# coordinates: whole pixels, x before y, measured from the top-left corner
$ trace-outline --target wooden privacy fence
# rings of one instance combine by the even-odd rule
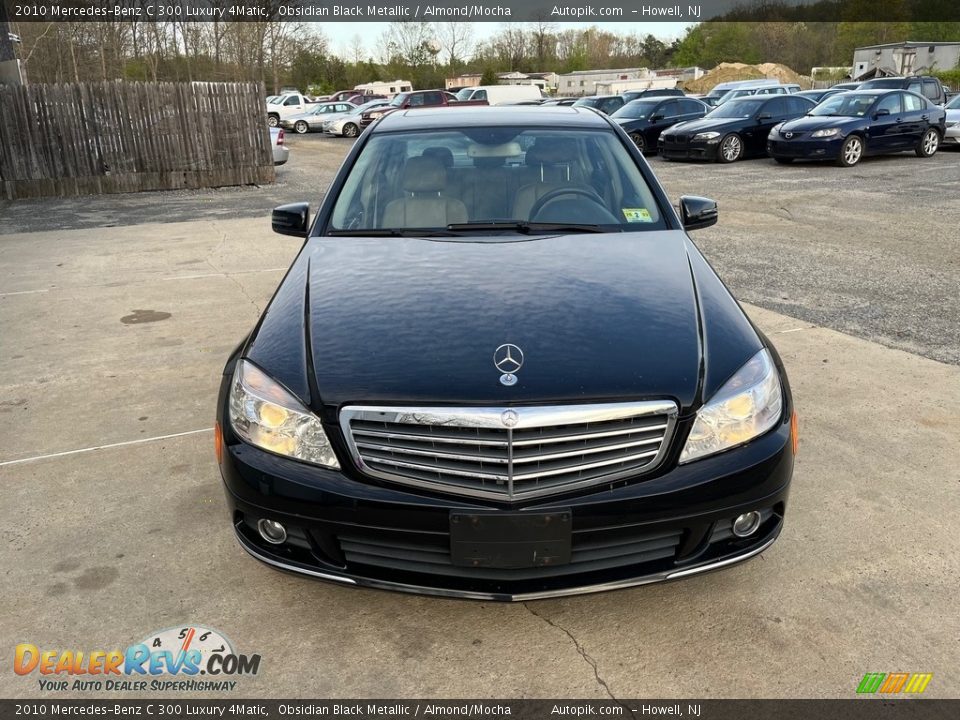
[[[0,86],[0,197],[15,198],[76,195],[269,183],[275,180],[271,143],[266,121],[263,89],[259,83],[157,83],[111,81],[54,85]]]

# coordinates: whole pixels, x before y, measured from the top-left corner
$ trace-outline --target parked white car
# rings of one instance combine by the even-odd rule
[[[283,165],[288,161],[289,155],[289,148],[285,145],[284,138],[284,130],[280,128],[274,128],[270,128],[271,143],[273,155],[274,165]]]

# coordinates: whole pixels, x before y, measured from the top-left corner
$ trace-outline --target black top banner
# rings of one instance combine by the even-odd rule
[[[581,2],[533,0],[452,0],[401,2],[393,0],[150,0],[0,0],[6,6],[9,20],[13,22],[89,21],[230,22],[244,21],[363,22],[458,22],[639,22],[763,21],[940,22],[960,22],[960,3],[956,0],[905,0],[893,3],[852,3],[846,0],[710,0],[694,3],[665,0],[654,2],[638,0],[601,0]]]

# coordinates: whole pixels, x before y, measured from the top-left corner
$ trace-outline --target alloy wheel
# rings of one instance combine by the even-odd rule
[[[743,147],[741,139],[736,135],[728,135],[722,142],[720,150],[723,162],[732,162],[738,160],[742,153]]]
[[[924,136],[922,142],[922,147],[923,155],[927,157],[932,156],[937,151],[939,143],[939,134],[934,130],[930,128]]]
[[[633,141],[642,154],[645,150],[645,141],[643,135],[637,132],[635,132],[630,134],[630,137]]]
[[[856,136],[851,136],[845,143],[842,150],[844,164],[850,166],[854,165],[861,159],[863,152],[863,145],[861,140]]]

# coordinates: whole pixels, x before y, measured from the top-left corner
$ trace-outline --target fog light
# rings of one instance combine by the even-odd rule
[[[732,531],[735,536],[742,538],[752,535],[758,528],[761,522],[761,517],[759,512],[755,511],[751,511],[740,515],[735,519],[732,527]]]
[[[286,530],[282,524],[276,521],[267,519],[260,519],[257,525],[259,533],[264,540],[269,543],[278,545],[284,543],[287,538],[287,534]]]

